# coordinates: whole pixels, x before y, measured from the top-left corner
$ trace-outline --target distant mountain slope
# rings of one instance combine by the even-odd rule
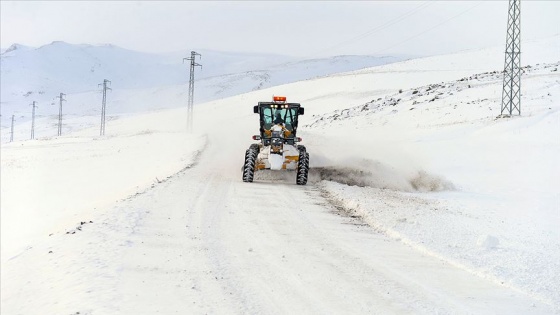
[[[38,101],[52,98],[60,92],[69,94],[96,90],[99,83],[106,79],[111,80],[115,89],[128,89],[149,88],[173,85],[187,84],[189,67],[187,63],[183,64],[183,57],[190,57],[190,51],[161,54],[146,53],[128,50],[112,45],[95,46],[91,45],[76,45],[63,42],[55,42],[35,49],[15,44],[1,54],[2,98],[3,103]],[[219,52],[204,50],[196,50],[202,54],[202,59],[196,61],[204,65],[196,70],[196,76],[201,85],[199,89],[197,103],[262,88],[344,71],[348,71],[403,60],[403,57],[342,56],[321,59],[300,61],[284,55]],[[237,88],[232,82],[240,81],[245,82]]]

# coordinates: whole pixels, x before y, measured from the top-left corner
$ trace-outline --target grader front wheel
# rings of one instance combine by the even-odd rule
[[[243,168],[243,175],[242,177],[244,182],[253,182],[256,161],[258,152],[252,149],[247,149],[245,155],[245,160]]]
[[[301,150],[299,156],[299,158],[297,170],[296,181],[297,185],[306,185],[308,179],[309,163],[309,154],[305,150]]]

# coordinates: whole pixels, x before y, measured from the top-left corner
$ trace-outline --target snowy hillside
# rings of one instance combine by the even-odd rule
[[[201,104],[195,107],[195,134],[186,134],[186,110],[182,108],[140,114],[114,115],[107,125],[107,137],[98,137],[98,122],[77,113],[67,119],[63,137],[49,135],[54,120],[43,116],[36,132],[47,135],[36,141],[25,140],[28,129],[16,129],[16,142],[2,144],[1,203],[2,261],[1,314],[73,314],[202,313],[309,314],[326,313],[437,314],[560,314],[560,83],[560,36],[534,41],[523,42],[522,116],[498,119],[502,89],[503,46],[411,60],[266,88]],[[307,186],[296,186],[293,173],[257,172],[255,183],[242,183],[240,169],[244,155],[259,127],[251,106],[273,95],[284,95],[306,107],[298,131],[311,157],[311,178]],[[114,92],[112,102],[123,108],[181,101],[178,87],[169,86]],[[93,96],[83,93],[73,96],[85,104]]]
[[[90,45],[75,45],[62,42],[54,42],[36,49],[14,44],[1,55],[1,79],[2,128],[7,128],[11,123],[11,115],[15,114],[19,122],[28,121],[31,117],[28,104],[36,100],[40,106],[37,114],[39,118],[58,114],[55,97],[61,92],[67,94],[68,105],[64,113],[72,115],[94,115],[99,112],[100,100],[98,84],[105,79],[112,81],[113,92],[109,97],[110,103],[108,109],[109,115],[185,106],[189,72],[189,64],[182,64],[183,58],[191,56],[189,51],[163,54],[151,54],[127,50],[113,45],[94,46]],[[199,103],[286,83],[294,82],[335,73],[359,69],[403,60],[405,57],[342,56],[304,61],[283,55],[238,53],[233,53],[199,50],[203,59],[196,61],[204,65],[196,70],[197,85],[195,100]],[[177,101],[171,102],[158,101],[150,104],[128,100],[139,94],[138,89],[166,89],[169,94],[172,90]],[[115,93],[123,95],[123,99],[114,101]]]
[[[118,84],[118,88],[122,89],[155,87],[176,84],[185,84],[188,80],[188,64],[183,64],[183,58],[190,57],[190,52],[182,52],[162,54],[154,54],[132,51],[112,45],[97,46],[84,44],[80,45],[69,44],[64,42],[55,42],[35,49],[15,44],[10,47],[2,55],[2,66],[3,88],[12,93],[3,96],[4,101],[15,99],[26,93],[37,94],[41,92],[51,94],[63,91],[69,94],[97,89],[97,84],[108,78]],[[201,50],[204,60],[209,59],[202,72],[198,72],[198,78],[202,75],[208,77],[250,70],[270,62],[284,62],[294,59],[286,56],[231,53],[226,53]]]

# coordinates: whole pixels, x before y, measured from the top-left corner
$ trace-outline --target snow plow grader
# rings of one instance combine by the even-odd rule
[[[286,97],[280,96],[274,96],[272,102],[259,102],[253,109],[254,113],[259,114],[260,120],[260,135],[253,135],[253,140],[258,140],[261,142],[253,144],[246,150],[242,177],[244,182],[253,182],[255,172],[263,170],[283,171],[281,170],[295,171],[296,175],[296,183],[299,185],[306,185],[308,179],[309,163],[309,155],[306,151],[305,146],[296,144],[302,140],[296,136],[299,116],[304,114],[304,108],[298,103],[286,103]]]

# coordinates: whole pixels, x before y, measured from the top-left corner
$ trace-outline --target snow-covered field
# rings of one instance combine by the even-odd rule
[[[277,86],[198,105],[195,109],[195,134],[185,133],[186,110],[162,110],[147,114],[123,115],[107,123],[107,137],[98,137],[95,123],[78,116],[67,121],[67,135],[2,144],[1,205],[2,249],[1,314],[50,314],[291,313],[556,314],[560,312],[560,101],[560,36],[523,44],[525,72],[523,76],[522,117],[496,119],[500,111],[503,47],[418,59]],[[274,95],[287,95],[289,101],[301,102],[307,110],[298,129],[311,156],[311,177],[308,186],[296,186],[293,173],[258,172],[255,183],[241,183],[240,166],[251,135],[258,133],[258,122],[251,106]],[[166,87],[140,91],[137,101],[147,103],[170,97]]]

